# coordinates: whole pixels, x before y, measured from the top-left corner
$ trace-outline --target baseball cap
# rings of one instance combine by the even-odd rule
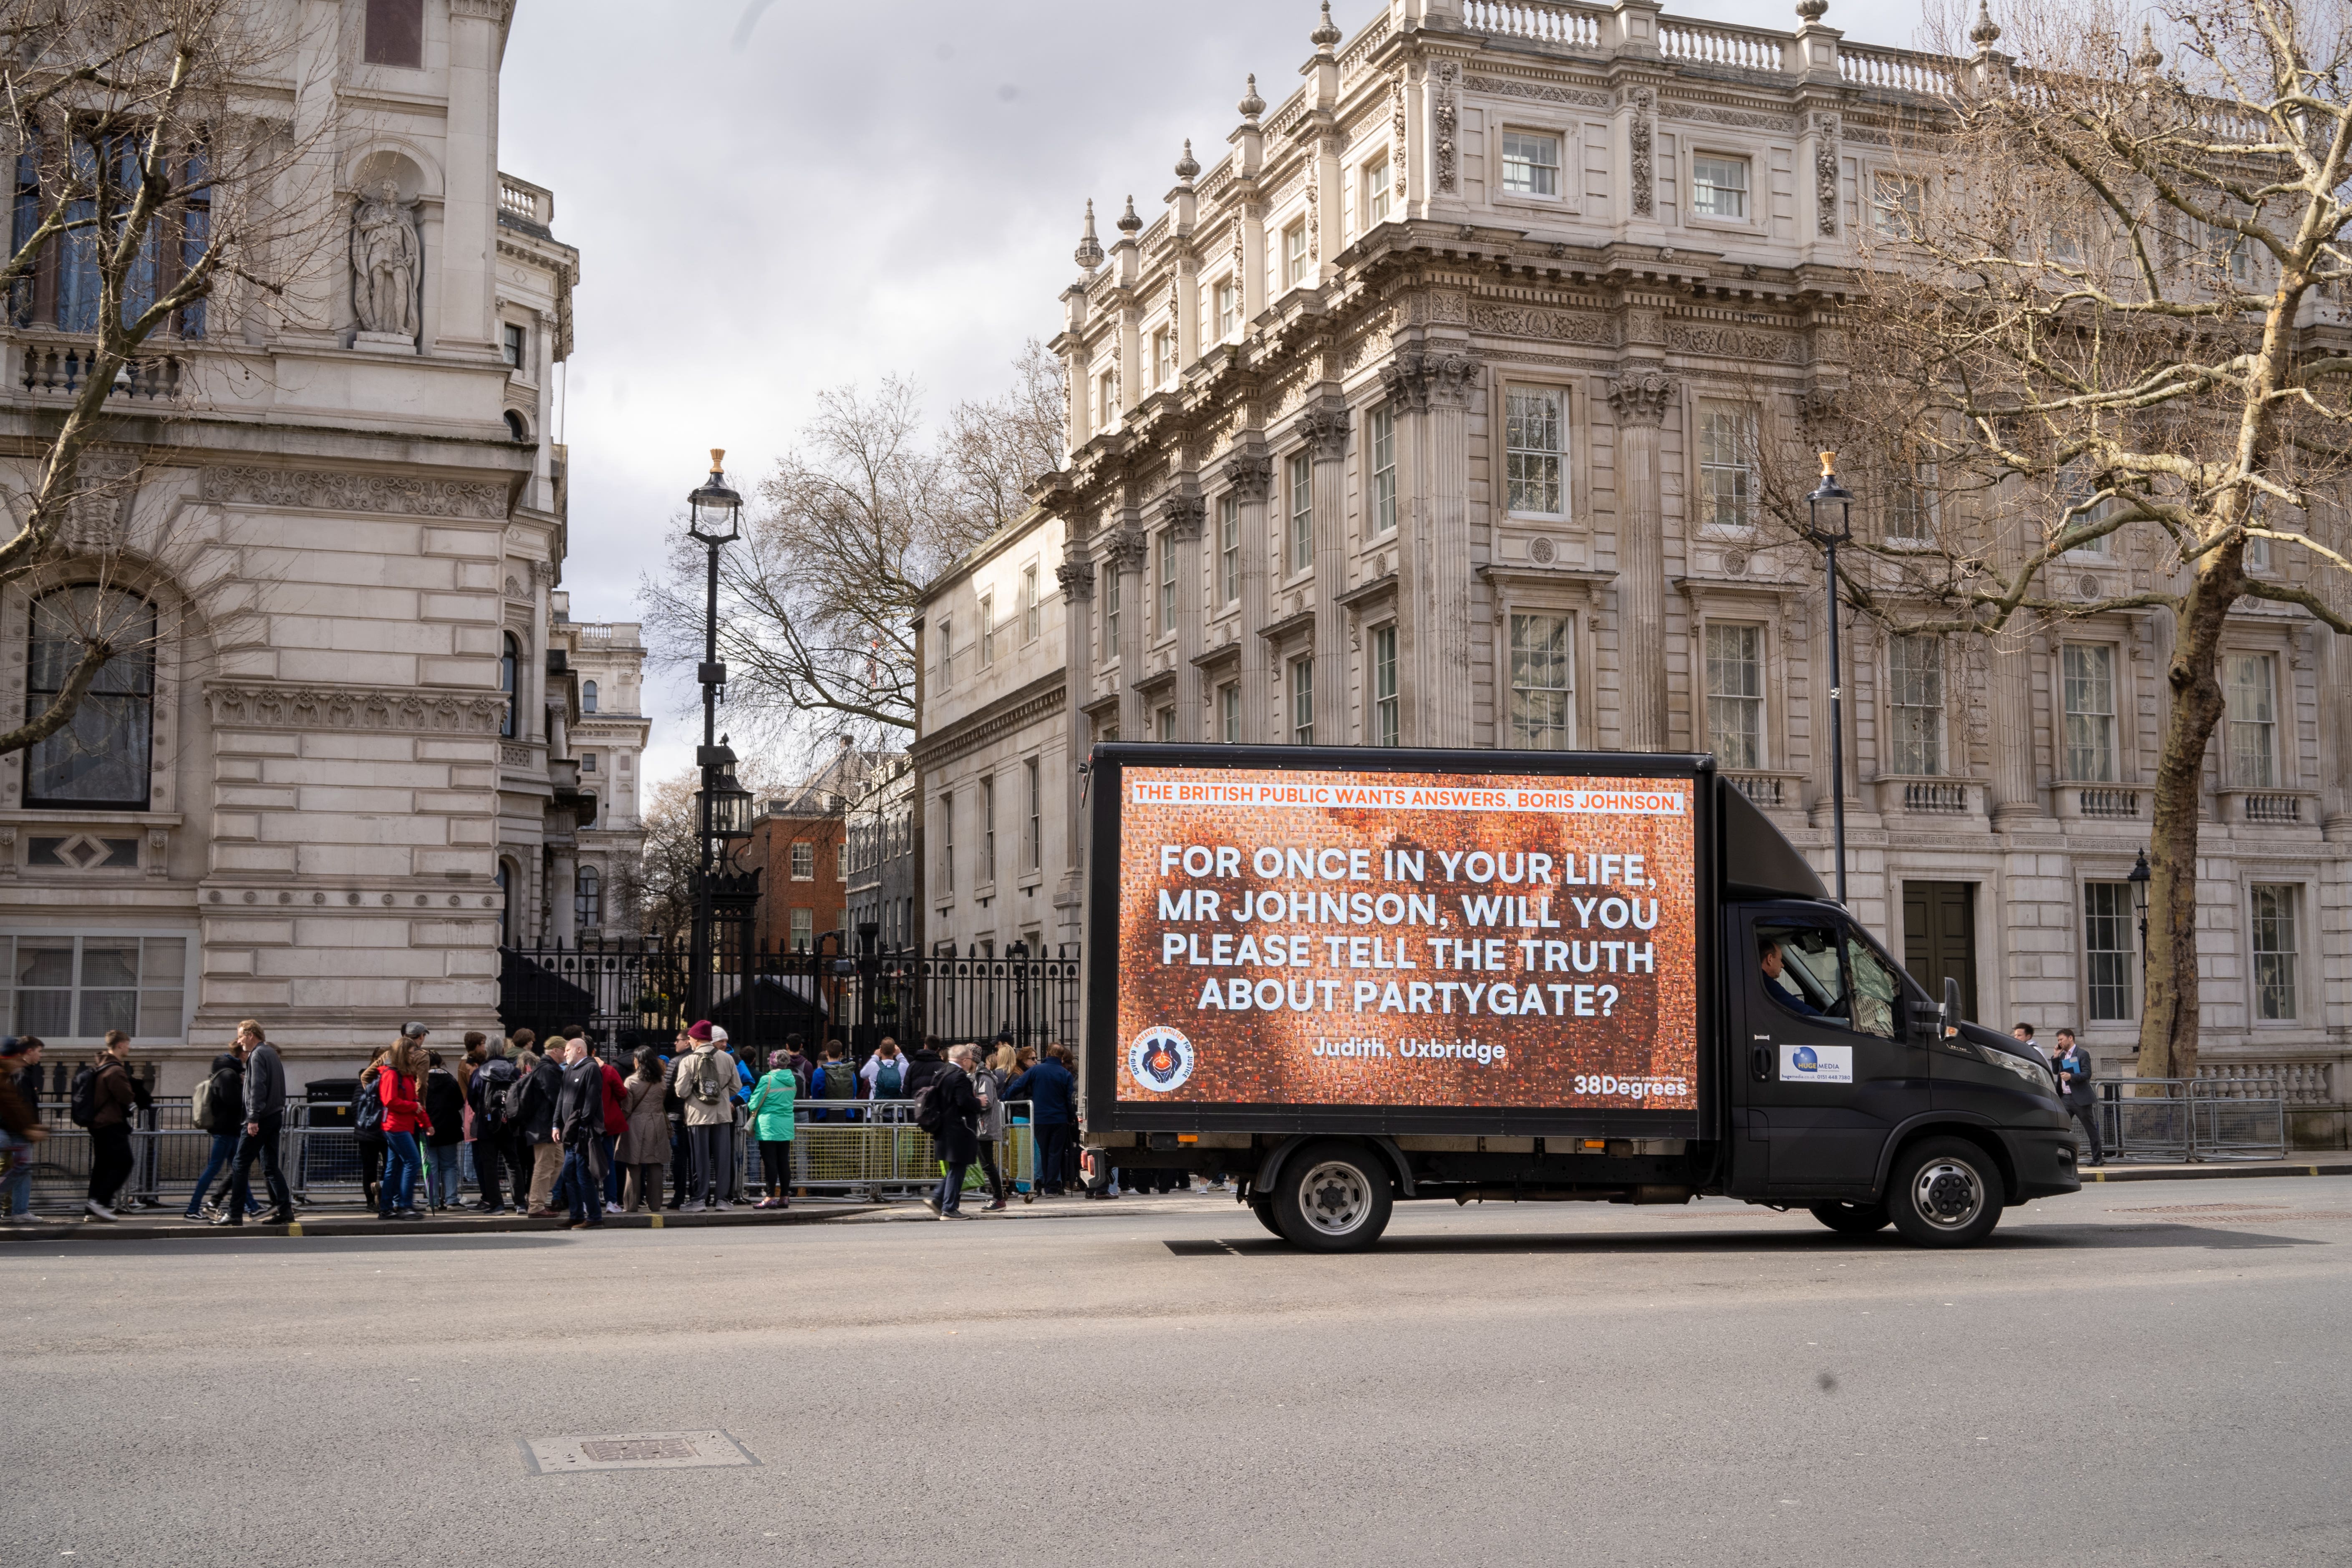
[[[422,1037],[430,1032],[427,1026],[421,1022],[412,1021],[403,1025],[401,1032],[404,1037]]]

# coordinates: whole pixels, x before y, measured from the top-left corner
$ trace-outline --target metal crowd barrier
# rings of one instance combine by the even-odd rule
[[[2095,1107],[2105,1154],[2110,1160],[2175,1163],[2284,1158],[2288,1151],[2284,1086],[2269,1079],[2126,1079],[2106,1080]]]

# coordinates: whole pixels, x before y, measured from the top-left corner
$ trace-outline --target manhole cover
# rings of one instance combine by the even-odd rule
[[[597,1470],[745,1467],[761,1463],[725,1431],[712,1430],[679,1432],[632,1432],[524,1438],[523,1442],[531,1473],[542,1475]]]

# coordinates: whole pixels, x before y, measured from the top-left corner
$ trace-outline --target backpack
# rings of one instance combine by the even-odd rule
[[[195,1127],[218,1136],[236,1131],[242,1116],[242,1098],[233,1095],[223,1079],[226,1073],[225,1068],[199,1083],[193,1098],[192,1121]]]
[[[715,1048],[696,1051],[694,1059],[691,1098],[698,1104],[707,1107],[719,1105],[726,1101],[734,1084],[726,1070],[718,1066],[719,1052]]]
[[[502,1058],[487,1061],[477,1075],[481,1084],[477,1115],[494,1129],[513,1122],[520,1118],[522,1082],[520,1073],[511,1062]]]
[[[74,1125],[87,1129],[92,1127],[97,1108],[97,1086],[100,1071],[96,1064],[85,1064],[78,1068],[71,1082],[69,1100],[69,1117]]]
[[[913,1115],[916,1126],[936,1136],[943,1134],[945,1121],[943,1098],[938,1093],[940,1083],[936,1080],[927,1086],[915,1097]]]
[[[903,1086],[903,1079],[899,1061],[895,1059],[883,1064],[877,1071],[875,1088],[875,1097],[878,1099],[895,1099],[900,1096]]]
[[[829,1100],[841,1100],[856,1098],[856,1068],[845,1060],[835,1060],[825,1064],[819,1069],[814,1097]]]
[[[382,1074],[380,1070],[375,1079],[363,1079],[353,1104],[353,1131],[359,1135],[383,1135],[384,1107],[380,1088]]]
[[[214,1079],[209,1077],[198,1083],[192,1097],[191,1110],[192,1126],[210,1133],[215,1131],[213,1123],[213,1099]]]

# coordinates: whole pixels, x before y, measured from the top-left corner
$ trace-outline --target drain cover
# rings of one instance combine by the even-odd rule
[[[681,1432],[631,1432],[524,1438],[523,1444],[530,1471],[540,1475],[604,1470],[745,1467],[761,1462],[726,1432],[714,1429]]]

